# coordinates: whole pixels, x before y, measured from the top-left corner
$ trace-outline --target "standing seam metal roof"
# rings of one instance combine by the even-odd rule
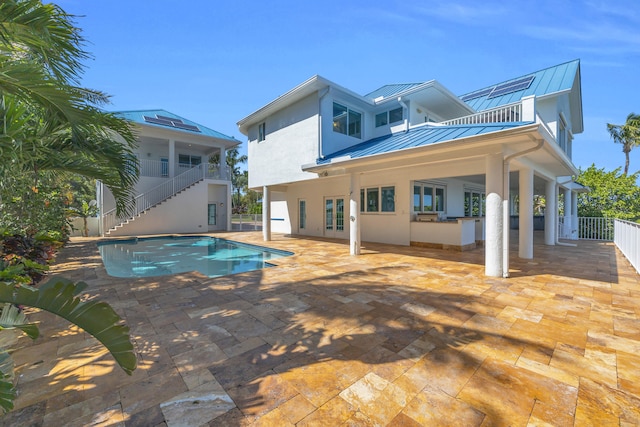
[[[516,102],[527,96],[534,95],[537,97],[572,89],[576,74],[579,68],[579,59],[558,65],[529,74],[484,88],[489,89],[498,85],[520,79],[527,76],[535,76],[530,86],[526,89],[510,93],[492,98],[488,98],[489,94],[466,101],[466,103],[476,111],[481,111]],[[462,98],[484,89],[480,89],[460,96]]]
[[[328,155],[324,158],[317,161],[317,165],[329,164],[334,158],[349,157],[353,159],[360,158],[412,148],[489,133],[531,124],[533,122],[511,122],[509,123],[494,123],[467,125],[439,126],[428,125],[403,132],[378,137]]]
[[[125,111],[113,112],[113,114],[117,116],[141,125],[157,127],[161,129],[168,129],[193,135],[203,135],[235,142],[241,143],[233,137],[226,135],[207,127],[162,109],[155,109],[153,110],[145,110]],[[156,117],[157,115],[179,119],[185,123],[191,125],[196,126],[201,130],[199,132],[151,123],[144,120],[144,116]]]

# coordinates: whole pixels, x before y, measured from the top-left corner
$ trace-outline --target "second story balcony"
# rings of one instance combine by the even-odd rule
[[[140,177],[172,178],[191,169],[196,168],[203,170],[204,177],[208,179],[225,180],[231,180],[227,165],[222,165],[207,163],[192,164],[186,163],[175,163],[172,165],[167,161],[163,161],[144,159],[140,159]]]

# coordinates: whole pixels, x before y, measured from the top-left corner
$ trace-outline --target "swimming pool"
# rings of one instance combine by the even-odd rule
[[[216,277],[265,268],[274,266],[266,261],[292,255],[294,253],[207,236],[169,236],[167,237],[137,238],[125,240],[107,241],[98,243],[100,253],[107,272],[110,276],[125,278],[149,277],[169,275],[193,271],[197,271],[209,277]]]

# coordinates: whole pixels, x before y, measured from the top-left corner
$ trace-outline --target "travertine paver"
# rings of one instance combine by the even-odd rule
[[[89,284],[88,295],[108,301],[129,324],[140,365],[131,377],[123,373],[93,337],[47,313],[33,312],[30,319],[40,321],[42,337],[33,342],[23,337],[13,355],[17,365],[19,394],[15,411],[0,419],[0,425],[82,426],[87,425],[337,426],[506,425],[640,425],[640,278],[611,243],[579,242],[577,247],[535,245],[534,260],[511,259],[511,279],[484,278],[483,249],[463,253],[366,243],[360,257],[350,257],[347,242],[274,235],[268,246],[294,251],[294,256],[277,260],[274,268],[211,279],[196,273],[145,279],[120,279],[106,276],[94,239],[74,239],[61,253],[52,271]],[[227,233],[223,237],[262,245],[261,233]]]

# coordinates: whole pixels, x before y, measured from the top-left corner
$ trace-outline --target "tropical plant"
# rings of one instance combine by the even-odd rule
[[[96,201],[92,200],[88,202],[83,200],[81,204],[80,208],[74,207],[70,207],[67,212],[70,218],[78,217],[83,219],[83,223],[82,234],[84,237],[88,237],[89,230],[88,223],[88,218],[96,216],[99,210]]]
[[[240,165],[246,163],[248,159],[247,155],[240,155],[237,148],[233,148],[233,149],[226,151],[226,165],[229,170],[232,183],[232,190],[234,194],[232,198],[232,207],[234,211],[237,211],[241,203],[241,197],[243,189],[248,184],[248,176],[245,171],[241,170]],[[209,162],[220,167],[220,154],[216,154],[210,157]]]
[[[121,323],[121,319],[108,304],[94,300],[82,301],[77,295],[88,286],[83,282],[73,283],[65,278],[54,277],[37,288],[17,284],[10,281],[0,281],[0,302],[4,304],[0,318],[0,330],[19,329],[33,339],[39,336],[37,325],[26,322],[26,318],[17,306],[28,306],[42,309],[62,317],[86,331],[103,344],[126,373],[130,374],[136,369],[137,361],[129,335],[129,328]],[[8,342],[0,342],[3,346],[0,350],[0,407],[5,412],[12,409],[15,390],[13,383],[13,363],[6,349]]]
[[[629,170],[629,155],[631,150],[640,144],[640,115],[630,113],[627,117],[625,124],[621,125],[616,125],[607,123],[607,129],[614,142],[617,143],[622,144],[622,150],[625,155],[624,175],[627,175]]]
[[[119,212],[126,211],[133,196],[133,188],[138,176],[138,163],[133,151],[135,147],[135,136],[129,123],[100,109],[108,100],[108,96],[101,92],[76,86],[83,71],[81,61],[90,56],[83,48],[84,40],[72,17],[54,4],[43,4],[38,0],[6,0],[0,3],[0,150],[3,154],[0,163],[0,178],[11,172],[32,173],[35,188],[41,171],[76,173],[103,181],[113,192]]]
[[[585,170],[581,170],[576,181],[590,189],[588,193],[578,193],[578,215],[582,217],[607,217],[634,221],[640,218],[640,188],[636,183],[639,173],[628,175],[621,173],[620,168],[610,171],[596,168],[594,164]]]
[[[0,7],[0,226],[6,229],[2,234],[0,266],[0,302],[10,304],[2,306],[1,329],[18,328],[33,338],[37,336],[35,326],[28,324],[17,306],[26,305],[49,311],[75,323],[103,343],[126,372],[131,373],[136,366],[136,359],[126,326],[108,304],[95,301],[82,301],[78,295],[87,285],[60,278],[53,278],[44,284],[34,288],[46,270],[57,241],[65,238],[65,212],[68,201],[63,183],[70,174],[78,174],[102,181],[114,193],[118,214],[133,209],[133,188],[138,176],[138,162],[134,154],[135,136],[129,123],[100,109],[108,100],[107,94],[78,86],[83,69],[82,62],[90,56],[83,48],[84,40],[72,17],[54,4],[44,4],[39,0],[1,0]],[[11,377],[13,369],[4,345],[0,344],[0,408],[6,411],[11,408],[14,391]]]

